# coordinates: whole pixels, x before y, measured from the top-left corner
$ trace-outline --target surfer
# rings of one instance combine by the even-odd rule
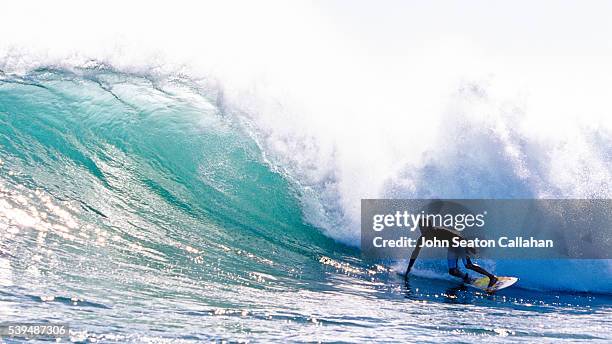
[[[449,247],[447,252],[448,270],[451,275],[462,279],[466,284],[470,284],[474,280],[469,277],[468,273],[463,273],[458,266],[458,260],[461,259],[466,268],[486,276],[489,278],[488,288],[492,288],[499,279],[478,265],[472,262],[470,255],[476,255],[476,250],[472,247]],[[407,279],[410,272],[419,254],[424,241],[437,238],[439,240],[447,240],[450,242],[456,237],[463,238],[456,230],[443,227],[437,227],[429,225],[418,226],[421,234],[417,241],[417,245],[412,253],[404,278]]]

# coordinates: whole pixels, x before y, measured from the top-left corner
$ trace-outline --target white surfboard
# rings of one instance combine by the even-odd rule
[[[498,280],[492,287],[488,288],[489,281],[489,277],[484,277],[473,280],[469,285],[476,288],[483,290],[487,292],[492,293],[511,286],[519,280],[515,277],[497,276]]]

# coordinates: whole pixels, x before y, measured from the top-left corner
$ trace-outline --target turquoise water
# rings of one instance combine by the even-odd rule
[[[612,275],[608,261],[544,262],[485,262],[499,271],[520,276],[519,285],[491,297],[465,287],[446,277],[438,262],[421,262],[414,277],[407,284],[393,271],[402,269],[401,263],[389,263],[392,268],[361,260],[358,248],[338,242],[304,219],[304,189],[269,160],[246,126],[219,106],[219,93],[213,88],[203,88],[184,78],[155,79],[149,76],[124,74],[105,67],[73,71],[40,69],[21,76],[0,75],[0,321],[67,321],[72,327],[71,341],[133,342],[185,342],[209,340],[294,341],[396,342],[459,341],[549,341],[612,340]]]

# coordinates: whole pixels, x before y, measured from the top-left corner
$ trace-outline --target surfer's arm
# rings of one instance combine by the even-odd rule
[[[421,235],[417,240],[417,244],[411,255],[410,261],[407,268],[405,275],[407,277],[413,266],[420,252],[423,235]]]

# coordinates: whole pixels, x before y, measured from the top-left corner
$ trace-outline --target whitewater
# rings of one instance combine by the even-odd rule
[[[377,38],[368,41],[378,54],[361,52],[347,31],[333,27],[329,18],[303,3],[296,9],[277,3],[258,6],[248,4],[244,14],[219,4],[209,13],[152,6],[150,16],[134,20],[131,4],[122,12],[103,6],[100,13],[116,19],[116,28],[91,27],[86,16],[69,17],[64,10],[40,5],[47,15],[33,13],[33,20],[49,24],[48,32],[18,33],[0,43],[0,321],[66,321],[73,327],[72,341],[131,342],[269,341],[424,342],[449,341],[611,341],[612,263],[608,260],[491,260],[479,262],[498,275],[519,276],[519,284],[495,296],[471,290],[446,275],[445,261],[420,260],[408,284],[396,273],[405,270],[406,261],[364,261],[359,250],[361,198],[610,198],[612,174],[612,123],[606,102],[612,75],[603,68],[605,53],[585,64],[579,55],[558,60],[563,72],[545,58],[524,56],[508,61],[489,55],[460,37],[450,36],[430,44],[419,40],[408,51]],[[170,28],[153,25],[173,16],[186,18]],[[119,45],[112,31],[130,33]],[[252,33],[235,29],[238,22],[253,28]],[[84,30],[67,41],[75,24]],[[190,32],[216,32],[203,38]],[[15,11],[34,11],[27,4]],[[271,16],[270,7],[284,16]],[[268,24],[255,26],[263,17]],[[274,42],[287,42],[281,49]]]

